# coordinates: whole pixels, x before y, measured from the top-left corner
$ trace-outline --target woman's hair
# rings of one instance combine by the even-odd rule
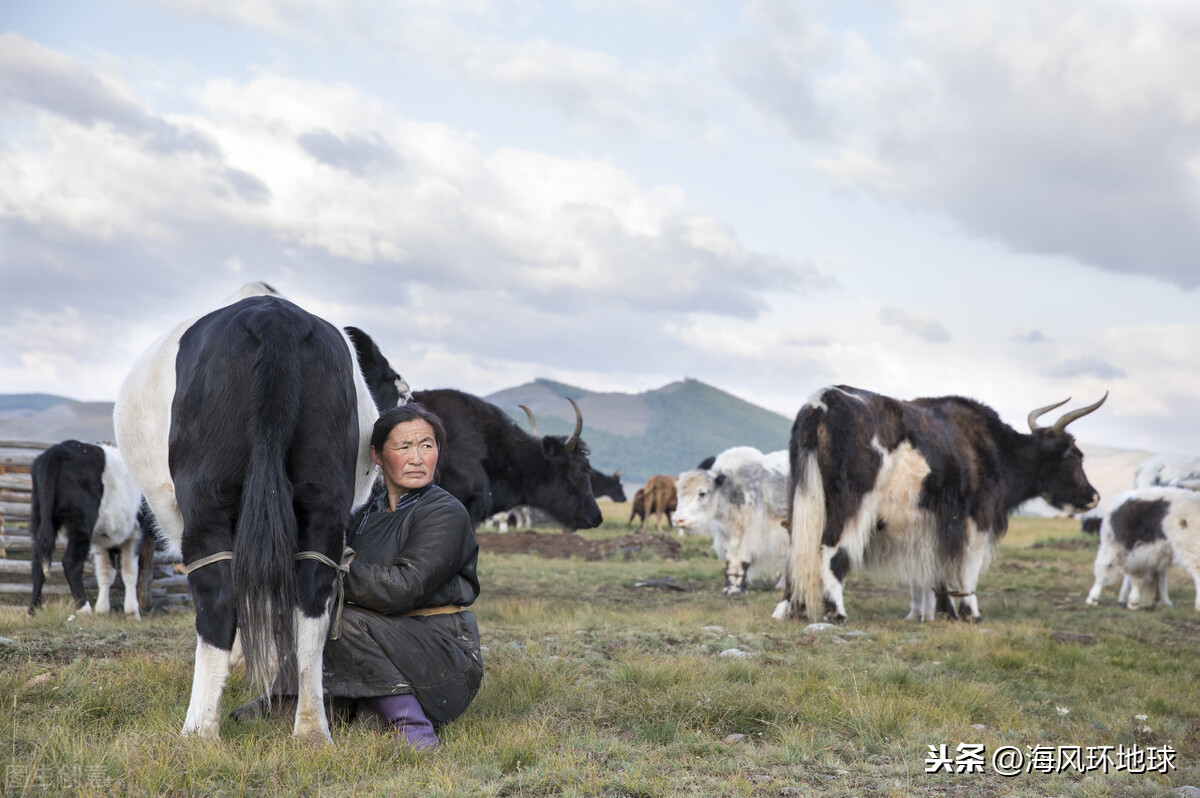
[[[382,452],[387,439],[393,429],[401,423],[417,420],[422,420],[428,423],[434,432],[435,442],[440,453],[447,449],[447,440],[444,426],[440,418],[418,402],[411,401],[405,404],[390,408],[381,413],[373,428],[370,444],[377,452]]]

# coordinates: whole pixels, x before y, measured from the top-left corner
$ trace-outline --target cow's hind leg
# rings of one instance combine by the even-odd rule
[[[846,621],[847,615],[844,603],[844,581],[849,571],[849,555],[844,549],[821,545],[822,564],[822,580],[824,589],[825,615],[835,623],[841,624]]]
[[[1118,593],[1117,603],[1121,606],[1127,606],[1132,585],[1131,576],[1127,573],[1122,576],[1122,583]]]
[[[68,529],[66,534],[67,540],[67,546],[62,559],[62,566],[78,611],[91,614],[92,608],[87,599],[83,584],[83,569],[90,545],[90,538],[86,534],[74,529]]]
[[[95,604],[95,612],[99,615],[108,614],[111,608],[110,595],[111,588],[115,581],[116,575],[116,570],[112,565],[112,555],[109,549],[93,548],[92,553],[93,566],[98,586],[98,592]]]
[[[316,735],[328,742],[331,738],[323,698],[323,649],[330,623],[329,606],[336,574],[326,564],[314,559],[303,559],[299,561],[297,578],[298,604],[295,615],[297,650],[296,654],[298,679],[296,716],[293,734],[297,737]]]
[[[1168,569],[1162,569],[1157,572],[1157,587],[1156,602],[1168,607],[1173,605],[1169,598],[1168,591]]]
[[[123,605],[125,616],[140,620],[140,605],[138,592],[139,582],[139,547],[140,539],[135,535],[127,539],[121,547],[121,573],[125,592]]]
[[[236,605],[234,600],[232,571],[228,560],[207,564],[195,570],[188,577],[196,613],[197,644],[191,697],[182,733],[185,737],[195,735],[208,739],[219,738],[220,705],[230,666],[230,653],[236,628]]]

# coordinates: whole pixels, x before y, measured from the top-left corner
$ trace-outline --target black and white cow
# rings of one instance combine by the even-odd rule
[[[270,286],[255,282],[227,304],[203,316],[183,322],[150,347],[124,380],[113,412],[119,444],[163,532],[185,563],[196,613],[197,645],[192,693],[182,733],[217,738],[221,701],[236,632],[253,682],[266,686],[276,675],[280,663],[294,651],[298,677],[298,697],[294,734],[330,737],[322,696],[322,654],[339,565],[343,565],[344,531],[353,507],[367,500],[377,473],[369,452],[369,438],[378,410],[360,369],[355,346],[345,332],[279,296]]]
[[[790,543],[788,584],[774,617],[798,616],[803,606],[814,619],[825,609],[839,623],[846,619],[842,585],[851,568],[866,567],[893,575],[909,585],[914,602],[920,600],[928,618],[933,588],[940,586],[961,600],[959,608],[966,619],[979,620],[976,584],[1008,522],[1008,515],[1023,502],[1038,495],[1061,510],[1082,511],[1095,506],[1099,497],[1082,470],[1083,456],[1065,426],[1100,407],[1104,400],[1063,415],[1051,428],[1038,427],[1037,418],[1068,400],[1029,413],[1030,434],[1021,434],[1003,422],[992,409],[972,399],[953,396],[901,401],[852,387],[834,386],[819,390],[800,410],[793,426],[790,445],[789,508]]]
[[[584,423],[578,406],[571,398],[577,421],[571,436],[536,436],[525,432],[500,408],[476,396],[454,389],[415,391],[412,398],[439,416],[446,427],[447,450],[440,455],[438,484],[462,502],[477,525],[496,513],[526,504],[547,512],[556,522],[569,529],[594,528],[604,520],[592,492],[587,444],[579,438]]]
[[[676,480],[678,506],[671,521],[683,531],[703,530],[713,534],[713,548],[726,565],[723,592],[727,595],[743,595],[750,583],[764,581],[781,588],[788,554],[788,536],[784,525],[787,513],[788,452],[780,451],[765,455],[755,447],[741,446],[725,450],[716,457],[710,468],[685,471]]]
[[[1117,601],[1135,610],[1148,603],[1160,603],[1171,606],[1167,590],[1167,571],[1172,564],[1181,564],[1192,578],[1196,589],[1195,608],[1200,611],[1200,492],[1187,488],[1160,486],[1135,489],[1118,495],[1103,518],[1100,531],[1100,543],[1094,567],[1095,580],[1085,602],[1090,605],[1098,604],[1103,587],[1122,579],[1123,584]]]
[[[144,535],[138,518],[143,494],[117,448],[104,444],[99,445],[67,440],[48,448],[35,459],[31,467],[32,499],[29,529],[33,538],[32,571],[32,595],[28,610],[30,616],[40,604],[46,573],[59,535],[67,542],[61,563],[77,609],[85,613],[93,612],[84,592],[83,568],[90,549],[98,587],[95,612],[103,615],[110,611],[110,591],[116,575],[110,550],[118,551],[124,589],[124,611],[127,616],[141,618],[137,594],[139,555]]]

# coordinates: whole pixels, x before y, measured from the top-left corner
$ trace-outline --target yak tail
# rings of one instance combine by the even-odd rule
[[[53,526],[53,518],[56,496],[58,464],[41,463],[35,462],[32,472],[34,492],[29,525],[33,546],[31,558],[32,580],[32,594],[28,610],[31,615],[35,608],[41,604],[41,595],[46,573],[52,560],[52,554],[56,544],[57,532]],[[57,449],[51,456],[58,457]]]
[[[246,325],[259,342],[252,368],[250,386],[249,460],[244,483],[240,510],[234,533],[233,573],[241,642],[250,683],[268,688],[277,675],[279,665],[295,648],[296,568],[295,557],[298,547],[298,529],[293,506],[293,487],[286,472],[287,451],[298,424],[303,385],[298,352],[311,327],[301,329],[298,335],[292,319],[281,320],[276,313],[249,316]]]
[[[822,560],[821,543],[826,520],[824,489],[816,452],[801,449],[793,459],[792,480],[792,501],[790,517],[789,582],[788,589],[792,602],[791,614],[796,616],[797,598],[803,598],[809,621],[818,621],[824,616],[824,591],[822,577]]]

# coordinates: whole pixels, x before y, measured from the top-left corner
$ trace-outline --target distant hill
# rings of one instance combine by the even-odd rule
[[[505,410],[526,430],[528,421],[517,405],[524,404],[534,411],[541,434],[569,434],[575,421],[568,395],[579,403],[584,419],[583,438],[590,447],[593,466],[606,473],[622,469],[624,482],[640,484],[659,472],[675,475],[732,446],[747,445],[768,452],[787,448],[792,420],[752,404],[702,382],[690,378],[641,394],[599,393],[540,378],[533,382],[488,395],[484,398]]]
[[[112,416],[113,402],[81,402],[64,397],[45,394],[0,394],[0,438],[12,441],[33,441],[53,443],[72,438],[86,442],[110,442],[115,440]]]
[[[570,396],[580,403],[584,418],[583,437],[590,447],[592,464],[606,474],[621,469],[624,484],[639,486],[656,473],[677,474],[732,446],[749,445],[766,452],[787,448],[792,420],[742,400],[703,382],[687,379],[639,394],[595,392],[542,378],[484,397],[511,415],[524,430],[529,423],[518,405],[525,404],[535,412],[541,434],[569,434],[574,422],[573,412],[565,397]],[[83,402],[47,394],[0,394],[0,440],[55,442],[71,438],[89,442],[113,441],[112,402]],[[1134,470],[1151,452],[1082,443],[1086,472],[1102,498],[1102,506],[1117,493],[1132,487]],[[1025,511],[1040,514],[1050,510],[1033,504]]]

